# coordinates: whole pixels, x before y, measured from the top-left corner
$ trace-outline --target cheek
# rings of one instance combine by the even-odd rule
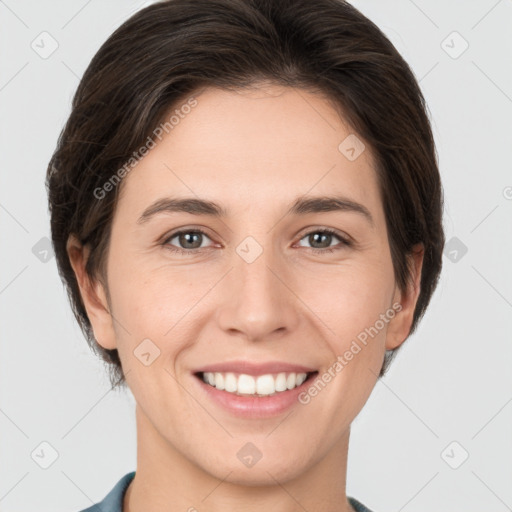
[[[118,316],[124,318],[134,332],[151,331],[161,337],[171,328],[200,297],[207,290],[210,279],[207,275],[197,274],[197,269],[192,270],[192,266],[176,265],[165,261],[165,255],[156,249],[150,253],[140,252],[139,248],[132,246],[129,240],[124,240],[118,235],[116,250],[109,255],[109,283],[111,287],[111,297]]]
[[[174,382],[179,373],[177,366],[182,354],[187,351],[197,337],[198,327],[196,312],[192,306],[201,297],[192,288],[175,279],[164,278],[164,272],[157,276],[140,270],[136,273],[126,274],[130,277],[123,279],[120,267],[117,281],[111,280],[116,294],[111,297],[115,308],[117,347],[128,384],[138,402],[145,408],[149,408],[163,400],[168,400],[173,403],[180,403],[180,389]],[[167,395],[166,399],[161,396],[164,389]]]
[[[391,262],[379,259],[364,261],[353,261],[334,267],[323,273],[319,273],[302,280],[300,287],[300,295],[322,322],[333,331],[332,346],[338,351],[343,350],[350,341],[369,328],[390,308],[394,289],[394,280]]]
[[[145,338],[153,339],[166,354],[179,352],[191,337],[190,329],[197,330],[208,318],[206,301],[202,302],[206,293],[216,285],[225,268],[212,265],[197,264],[181,265],[164,264],[153,257],[133,254],[133,248],[127,247],[122,251],[113,251],[110,256],[109,280],[112,302],[115,307],[113,313],[122,328],[117,329],[119,336],[120,350],[132,350]],[[288,299],[288,306],[302,311],[329,338],[330,350],[338,355],[343,353],[353,340],[370,328],[389,307],[394,287],[393,270],[389,252],[380,247],[364,253],[347,254],[347,258],[337,263],[329,262],[325,264],[301,261],[294,261],[281,275],[304,304],[298,304],[295,296],[291,293]],[[214,292],[216,305],[223,299],[222,285]],[[225,300],[233,299],[229,293]],[[385,328],[378,336],[385,335]]]
[[[330,355],[319,375],[320,383],[312,384],[303,400],[315,402],[317,396],[323,396],[315,404],[315,417],[328,424],[337,424],[341,432],[346,425],[347,418],[354,418],[368,398],[375,384],[384,357],[386,333],[390,321],[396,313],[391,304],[394,288],[394,280],[391,262],[376,259],[372,265],[355,264],[342,268],[338,268],[327,277],[319,280],[314,288],[305,283],[310,289],[306,302],[317,315],[316,328],[323,331]],[[332,407],[324,407],[326,403],[332,404]]]
[[[136,259],[117,259],[118,264],[113,264],[109,270],[109,284],[113,308],[113,314],[119,353],[125,367],[131,367],[139,346],[144,342],[148,345],[149,352],[160,353],[154,364],[155,368],[162,366],[169,367],[176,355],[191,337],[185,335],[185,329],[190,328],[190,320],[194,315],[192,306],[199,301],[210,280],[203,281],[202,287],[193,283],[186,272],[170,268],[153,268],[144,258]],[[113,262],[118,255],[112,254]],[[150,339],[152,344],[144,341]]]

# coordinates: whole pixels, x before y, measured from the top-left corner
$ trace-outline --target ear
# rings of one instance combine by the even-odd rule
[[[424,248],[423,244],[418,244],[413,247],[411,254],[407,256],[410,272],[410,278],[405,290],[403,292],[396,287],[393,300],[393,304],[400,303],[401,309],[397,311],[394,318],[389,322],[387,332],[385,349],[390,350],[395,349],[405,341],[409,335],[413,319],[414,312],[420,291],[421,276],[424,254]]]
[[[93,279],[86,273],[86,265],[90,250],[88,246],[83,246],[74,234],[69,236],[66,247],[69,259],[77,280],[83,302],[96,340],[99,345],[106,349],[115,349],[117,345],[113,323],[113,319],[109,309],[106,293],[103,284],[97,279]]]

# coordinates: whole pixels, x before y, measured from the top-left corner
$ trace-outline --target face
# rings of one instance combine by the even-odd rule
[[[103,347],[118,349],[128,385],[136,399],[141,428],[158,441],[162,453],[179,454],[195,467],[223,480],[230,473],[231,482],[272,482],[270,474],[281,481],[297,477],[337,451],[375,384],[386,349],[396,348],[408,335],[418,290],[397,290],[374,160],[367,144],[365,150],[328,101],[318,95],[291,88],[268,86],[234,93],[209,88],[195,97],[198,104],[163,137],[122,181],[122,193],[114,215],[107,265],[110,306],[106,304],[105,291],[97,282],[88,292],[82,278],[80,282],[96,338]]]

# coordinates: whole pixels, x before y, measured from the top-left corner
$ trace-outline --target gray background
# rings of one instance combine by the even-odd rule
[[[382,29],[410,64],[419,80],[431,110],[446,200],[444,224],[448,241],[441,282],[417,333],[411,337],[353,425],[349,457],[347,491],[375,511],[500,512],[512,509],[512,267],[512,139],[512,1],[362,0],[353,3]],[[0,0],[0,69],[1,169],[0,208],[1,236],[0,309],[2,332],[0,366],[0,511],[78,511],[103,498],[122,475],[136,468],[136,437],[132,394],[110,392],[103,366],[89,351],[69,307],[51,252],[46,252],[49,222],[44,184],[45,169],[70,108],[71,97],[86,66],[103,41],[133,12],[150,2],[111,0],[63,0],[48,2]],[[51,55],[40,55],[51,50],[52,38],[59,46]],[[54,449],[58,457],[46,470],[40,466],[51,463]]]

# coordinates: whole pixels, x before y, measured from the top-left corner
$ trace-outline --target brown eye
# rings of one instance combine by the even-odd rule
[[[192,249],[198,248],[201,246],[202,238],[203,234],[196,232],[187,232],[177,235],[180,244],[183,248]]]
[[[333,238],[332,234],[321,232],[317,232],[308,235],[308,242],[313,245],[314,248],[325,248],[329,247]],[[321,247],[316,246],[316,244],[320,244]]]
[[[310,245],[313,251],[325,252],[329,252],[351,245],[348,240],[332,230],[326,229],[317,229],[319,230],[312,231],[306,234],[300,241],[307,239],[307,241]],[[332,246],[332,241],[338,240],[338,248],[336,245]]]
[[[209,238],[206,233],[198,229],[184,230],[173,233],[162,244],[172,251],[183,253],[189,253],[198,252],[193,250],[208,248],[202,244],[205,238]],[[171,243],[176,238],[176,242],[171,244]]]

